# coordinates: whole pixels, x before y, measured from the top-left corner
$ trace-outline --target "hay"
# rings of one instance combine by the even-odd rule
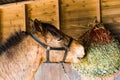
[[[112,73],[117,73],[120,69],[120,53],[119,42],[111,36],[109,32],[105,29],[103,25],[102,26],[102,30],[101,27],[101,23],[99,26],[97,23],[97,28],[95,24],[94,26],[91,30],[87,31],[87,35],[85,32],[84,37],[85,38],[81,38],[86,50],[86,56],[82,59],[81,59],[79,63],[75,64],[71,64],[72,68],[78,71],[78,73],[88,77],[104,77],[110,75],[114,74]],[[95,32],[95,26],[98,30],[98,32]],[[100,32],[104,30],[104,31],[106,32],[102,33]],[[94,33],[94,35],[90,35],[92,34]],[[97,36],[95,35],[99,35],[99,37]]]

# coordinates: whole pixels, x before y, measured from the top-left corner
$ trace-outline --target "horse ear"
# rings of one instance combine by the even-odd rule
[[[33,25],[33,26],[37,32],[38,31],[41,32],[41,27],[40,29],[41,23],[39,20],[35,19]]]
[[[29,18],[27,21],[27,25],[26,30],[27,33],[31,33],[33,29],[33,25],[34,21],[33,20]]]
[[[36,20],[28,19],[28,24],[26,30],[27,33],[35,33],[33,32],[37,31],[41,32],[40,26],[41,22],[39,20],[35,19]]]

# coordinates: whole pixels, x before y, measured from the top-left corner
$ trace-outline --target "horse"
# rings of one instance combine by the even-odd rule
[[[81,57],[82,58],[85,54],[84,51],[84,47],[75,40],[72,38],[66,35],[59,30],[53,25],[52,24],[43,22],[39,20],[35,19],[36,20],[31,21],[32,26],[28,26],[33,29],[30,31],[20,31],[22,30],[17,31],[8,38],[5,42],[0,45],[0,80],[33,80],[35,74],[39,66],[44,62],[62,62],[77,63]]]

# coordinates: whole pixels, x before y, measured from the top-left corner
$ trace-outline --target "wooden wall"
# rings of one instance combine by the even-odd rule
[[[36,18],[45,22],[46,22],[50,23],[54,25],[58,28],[59,28],[59,14],[58,10],[59,12],[58,5],[58,1],[56,0],[41,0],[41,1],[29,3],[30,4],[26,4],[26,10],[27,8],[26,13],[27,18],[33,19],[34,20]]]
[[[60,10],[61,16],[60,14],[61,20],[61,29],[71,28],[73,26],[80,27],[78,26],[82,24],[83,25],[89,24],[88,23],[92,20],[93,20],[96,15],[98,18],[98,13],[97,13],[99,8],[98,7],[98,3],[100,8],[102,9],[100,10],[101,12],[100,14],[102,22],[105,23],[114,23],[112,22],[119,23],[120,21],[120,0],[60,0]],[[65,27],[62,27],[63,26]]]
[[[50,23],[54,25],[58,28],[59,28],[59,20],[58,22],[59,18],[58,5],[57,6],[58,2],[57,0],[41,0],[39,1],[32,1],[14,4],[9,4],[0,6],[0,35],[2,39],[2,41],[6,41],[4,40],[9,37],[11,34],[12,33],[16,32],[14,31],[22,30],[24,31],[29,30],[28,19],[30,19],[34,20],[36,18],[43,21]]]
[[[96,11],[96,0],[60,0],[60,9],[61,15],[59,16],[63,17],[61,19],[61,29],[71,28],[75,26],[76,27],[80,27],[81,24],[84,25],[88,23],[89,21],[95,17],[97,12]]]
[[[115,33],[118,33],[120,29],[120,4],[120,0],[60,0],[60,15],[61,25],[60,25],[62,30],[68,34],[77,39],[83,32],[87,30],[88,29],[82,28],[81,28],[82,26],[80,25],[87,25],[91,22],[93,21],[94,17],[95,17],[99,18],[100,16],[100,21],[104,23],[106,27],[107,27]]]
[[[51,23],[57,26],[57,28],[59,28],[64,32],[73,37],[77,39],[86,29],[81,28],[81,25],[87,25],[91,22],[93,21],[94,17],[100,17],[101,22],[102,22],[108,27],[116,34],[116,32],[119,33],[118,29],[120,30],[119,28],[120,24],[120,0],[37,0],[35,1],[23,2],[21,3],[5,5],[0,6],[0,20],[1,20],[0,24],[2,27],[0,33],[4,38],[7,38],[8,34],[12,32],[13,32],[12,30],[11,30],[7,32],[3,31],[6,29],[11,28],[10,26],[12,26],[12,28],[14,28],[14,32],[17,29],[17,28],[21,28],[24,30],[26,30],[27,23],[27,19],[29,18],[33,19],[37,18],[44,21]],[[7,26],[7,28],[3,27],[6,26]],[[29,29],[28,27],[27,29]],[[3,32],[3,36],[2,34]],[[16,26],[18,27],[15,27]]]
[[[105,23],[120,23],[120,0],[102,0],[101,3],[102,15],[101,13],[102,17],[102,21]]]
[[[96,8],[97,4],[97,0],[60,0],[60,17],[61,25],[60,25],[62,30],[64,31],[62,32],[65,32],[69,35],[77,39],[80,35],[81,32],[82,34],[84,30],[81,28],[81,25],[86,25],[91,21],[93,20],[96,15],[97,17],[97,10]]]
[[[6,39],[8,35],[9,37],[12,32],[17,30],[21,28],[23,31],[24,29],[25,28],[23,19],[24,17],[23,10],[23,6],[21,5],[12,5],[8,7],[3,8],[5,9],[1,8],[0,9],[1,13],[0,18],[0,24],[1,30],[0,30],[2,35],[0,36],[4,38],[2,39]]]
[[[108,29],[112,30],[111,31],[115,36],[116,37],[119,39],[120,42],[120,0],[102,0],[101,3],[102,8],[101,6],[102,11],[101,9],[101,11],[102,21]]]

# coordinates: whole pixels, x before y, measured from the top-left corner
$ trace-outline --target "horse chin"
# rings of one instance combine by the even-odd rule
[[[74,57],[73,63],[77,63],[85,56],[83,55],[84,56],[79,57],[81,56],[77,57]]]
[[[84,51],[84,47],[82,46],[76,50],[77,56],[76,54],[77,58],[78,60],[79,58],[79,60],[84,57],[85,53]]]
[[[73,63],[78,63],[82,57],[83,58],[85,55],[84,48],[85,47],[81,46],[80,47],[76,49],[76,56],[75,54]]]
[[[73,63],[77,63],[81,60],[80,59],[76,59],[78,58],[74,59]]]

